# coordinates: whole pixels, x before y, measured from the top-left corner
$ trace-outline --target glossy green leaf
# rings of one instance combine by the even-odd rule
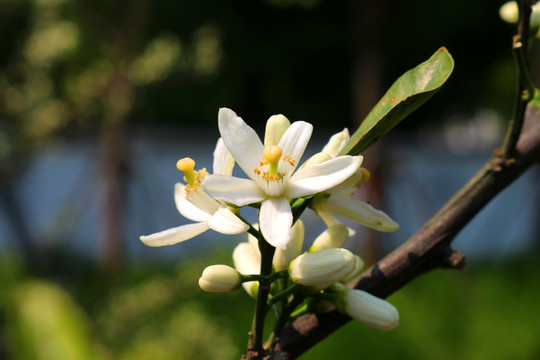
[[[382,98],[375,106],[367,116],[342,150],[341,154],[357,155],[372,145],[407,116],[428,100],[448,79],[454,68],[454,62],[448,51],[443,46],[427,61],[408,71],[398,78]]]

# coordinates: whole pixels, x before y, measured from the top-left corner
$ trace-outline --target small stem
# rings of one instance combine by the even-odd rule
[[[263,236],[257,231],[257,237],[259,241],[259,247],[261,255],[261,274],[265,279],[259,283],[259,289],[256,303],[256,307],[253,325],[248,346],[250,350],[252,350],[254,354],[262,354],[262,342],[265,318],[268,311],[267,303],[272,281],[267,277],[271,274],[272,268],[272,261],[275,250],[275,248],[266,242]]]
[[[312,203],[313,197],[309,198],[310,199],[300,198],[296,199],[292,205],[291,205],[293,216],[293,224],[297,221],[305,209]]]
[[[513,157],[515,152],[515,148],[520,135],[525,114],[526,107],[529,101],[533,98],[535,90],[528,69],[528,52],[529,30],[529,24],[531,12],[531,7],[527,0],[517,0],[519,11],[518,34],[514,36],[512,47],[518,73],[513,117],[510,122],[508,131],[503,144],[503,157],[507,159]]]
[[[297,306],[301,304],[305,297],[301,295],[295,295],[291,302],[285,306],[282,311],[275,324],[273,331],[270,335],[266,343],[272,352],[274,348],[277,343],[278,343],[281,333],[290,319],[291,313],[295,310]]]
[[[293,284],[284,290],[280,292],[274,296],[268,301],[268,305],[270,306],[282,300],[287,298],[294,293],[297,292],[302,289],[302,286],[298,284]]]

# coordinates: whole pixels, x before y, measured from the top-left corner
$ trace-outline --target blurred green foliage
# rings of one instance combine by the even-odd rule
[[[63,333],[75,338],[63,352],[93,349],[100,359],[238,359],[245,349],[254,301],[242,291],[226,294],[205,294],[197,286],[197,279],[206,265],[217,263],[231,263],[229,250],[222,250],[213,254],[172,266],[131,266],[116,278],[107,278],[98,271],[90,271],[85,278],[72,282],[65,278],[55,280],[62,283],[63,290],[53,283],[29,281],[16,261],[4,258],[0,263],[0,277],[6,291],[1,293],[2,318],[7,319],[6,334],[18,333],[18,337],[8,336],[4,345],[7,359],[19,359],[15,355],[41,344],[62,344],[56,334]],[[461,271],[434,271],[419,278],[388,299],[400,310],[400,325],[391,332],[380,332],[355,322],[349,323],[301,357],[307,359],[351,359],[364,358],[393,359],[536,359],[540,354],[538,319],[540,315],[536,300],[540,295],[540,271],[535,256],[518,258],[499,264],[478,264]],[[57,332],[30,339],[37,329],[20,327],[22,320],[35,323],[42,330],[58,324]],[[46,359],[33,354],[25,355],[24,359]],[[21,349],[21,338],[31,341]],[[82,315],[76,301],[85,309],[87,315]],[[41,290],[33,295],[28,286]],[[25,304],[32,302],[35,311],[31,311]],[[72,313],[69,318],[52,315]],[[64,357],[72,359],[84,359],[84,357]]]

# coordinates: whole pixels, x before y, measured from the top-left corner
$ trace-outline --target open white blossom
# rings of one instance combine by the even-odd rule
[[[210,229],[225,234],[238,234],[247,231],[249,226],[240,219],[226,206],[211,198],[201,187],[207,176],[206,168],[194,172],[195,162],[189,158],[184,158],[177,163],[177,167],[184,173],[187,184],[176,183],[174,196],[177,209],[183,216],[195,222],[166,230],[146,236],[141,236],[140,240],[146,245],[155,247],[175,244],[192,238]],[[219,139],[214,152],[214,174],[231,175],[234,165],[234,160],[224,145],[222,139]]]
[[[290,239],[290,234],[293,218],[289,199],[311,196],[334,187],[350,177],[359,167],[362,159],[358,156],[340,156],[318,164],[308,166],[294,172],[311,136],[313,125],[302,121],[297,121],[290,125],[267,126],[265,139],[272,139],[263,145],[256,132],[230,109],[220,108],[218,116],[219,130],[225,145],[237,163],[250,179],[216,174],[208,176],[203,186],[207,193],[218,200],[238,206],[260,203],[259,218],[260,229],[267,242],[276,247],[285,249]]]
[[[372,207],[371,205],[354,197],[354,194],[361,184],[368,180],[370,175],[368,171],[362,168],[354,173],[345,181],[333,188],[326,191],[325,194],[316,198],[312,206],[321,218],[330,226],[341,222],[335,216],[346,218],[360,224],[376,230],[387,232],[392,232],[399,229],[399,225],[385,213]],[[333,158],[338,155],[349,139],[350,137],[348,130],[344,130],[332,136],[321,153],[317,154],[307,161],[312,163],[306,167],[316,164],[319,159]]]

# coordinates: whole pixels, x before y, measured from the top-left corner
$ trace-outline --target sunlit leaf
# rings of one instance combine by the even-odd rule
[[[430,98],[446,82],[453,70],[454,62],[448,51],[443,46],[428,60],[403,74],[390,88],[367,116],[340,153],[354,155],[359,154],[377,141],[402,120]]]

